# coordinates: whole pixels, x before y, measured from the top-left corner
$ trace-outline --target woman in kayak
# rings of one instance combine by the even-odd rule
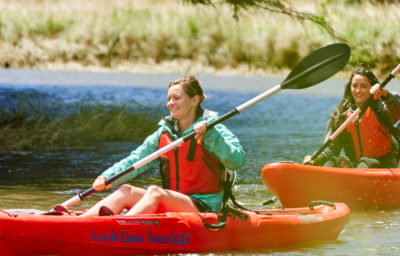
[[[353,72],[345,88],[344,96],[341,103],[335,108],[329,123],[328,131],[326,137],[327,138],[360,106],[366,101],[372,93],[374,96],[374,101],[352,121],[328,147],[313,161],[309,155],[304,158],[304,163],[310,163],[314,165],[332,167],[381,168],[386,168],[397,167],[397,156],[398,144],[396,139],[392,136],[395,131],[393,127],[396,118],[394,114],[389,110],[388,105],[393,106],[395,111],[398,105],[397,98],[385,89],[380,89],[378,81],[373,72],[368,69],[360,68]],[[346,154],[343,156],[339,156],[342,148]]]
[[[170,115],[162,119],[158,124],[159,128],[152,134],[146,138],[142,145],[130,153],[130,155],[103,172],[93,183],[94,190],[98,191],[117,186],[137,176],[158,162],[160,166],[163,188],[153,185],[145,189],[125,184],[80,216],[99,215],[108,215],[117,214],[127,208],[127,215],[173,211],[178,212],[221,211],[223,193],[220,184],[225,168],[232,169],[239,169],[245,163],[245,154],[237,137],[222,124],[218,124],[207,131],[207,122],[217,119],[218,115],[201,107],[202,101],[206,98],[201,87],[201,83],[194,76],[188,76],[177,79],[169,84],[167,99],[167,105]],[[128,168],[136,162],[181,137],[195,130],[195,138],[164,154],[157,159],[121,177],[111,184],[105,185],[106,179],[111,177]]]

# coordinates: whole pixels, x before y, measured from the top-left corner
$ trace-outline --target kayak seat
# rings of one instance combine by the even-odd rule
[[[225,227],[225,223],[227,216],[228,218],[228,213],[232,214],[238,217],[243,219],[247,219],[248,217],[247,215],[235,209],[238,208],[244,210],[248,210],[237,202],[232,192],[232,190],[236,181],[236,171],[229,170],[225,169],[224,176],[221,182],[221,186],[223,190],[223,198],[222,213],[219,217],[219,224],[209,224],[203,220],[204,226],[210,229],[221,229]]]

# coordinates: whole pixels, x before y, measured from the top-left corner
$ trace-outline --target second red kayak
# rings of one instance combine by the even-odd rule
[[[262,179],[264,183],[279,199],[283,207],[296,207],[306,205],[310,202],[316,200],[323,200],[339,202],[344,202],[352,209],[377,208],[387,208],[400,207],[400,169],[365,169],[343,168],[334,168],[313,166],[291,163],[274,163],[265,165],[262,170]]]

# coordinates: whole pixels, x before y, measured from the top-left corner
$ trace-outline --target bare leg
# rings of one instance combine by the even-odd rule
[[[128,185],[122,185],[119,189],[97,203],[91,208],[80,216],[97,216],[99,212],[100,206],[106,206],[110,208],[115,214],[119,214],[125,208],[129,209],[139,201],[143,197],[147,190],[140,188],[135,187]]]
[[[142,198],[131,208],[127,214],[128,215],[142,214],[149,213],[165,212],[169,211],[184,212],[198,212],[197,207],[193,204],[192,200],[188,196],[178,192],[164,189],[160,188],[156,186],[150,186],[146,191]]]

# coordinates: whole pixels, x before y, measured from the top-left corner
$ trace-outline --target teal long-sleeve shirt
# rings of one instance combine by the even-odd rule
[[[203,141],[205,148],[222,162],[227,169],[235,170],[243,166],[246,160],[245,153],[238,139],[231,131],[221,124],[218,124],[207,131],[203,137]],[[127,157],[116,163],[100,175],[109,178],[132,166],[136,162],[151,154],[159,149],[158,145],[161,134],[167,131],[173,137],[177,139],[191,132],[195,124],[206,119],[208,123],[217,118],[216,114],[200,117],[186,130],[180,134],[175,131],[177,127],[172,127],[163,119],[158,124],[158,129],[152,134],[146,138],[142,144],[128,155]],[[149,163],[125,175],[113,182],[113,187],[119,186],[129,180],[134,178],[157,164],[160,160],[156,159]],[[216,193],[218,194],[192,195],[208,204],[214,211],[219,211],[220,205],[222,201],[222,193]]]

